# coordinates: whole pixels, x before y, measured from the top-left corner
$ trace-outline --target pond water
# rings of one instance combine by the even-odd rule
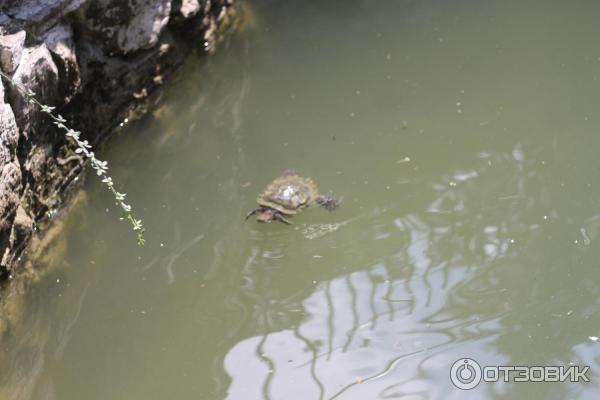
[[[140,249],[101,184],[90,176],[85,187],[88,202],[80,216],[66,216],[65,255],[54,259],[55,269],[28,294],[23,332],[3,340],[5,387],[14,399],[392,399],[596,398],[600,387],[600,246],[600,170],[596,155],[600,147],[600,3],[596,1],[364,1],[253,1],[257,30],[235,35],[212,57],[192,57],[165,89],[157,109],[124,129],[104,151],[114,177],[145,224],[147,245]],[[243,219],[255,205],[255,197],[271,180],[290,167],[314,179],[323,192],[344,198],[340,208],[331,213],[315,206],[294,217],[292,226]],[[449,380],[452,363],[467,356],[483,366],[589,365],[589,383],[481,383],[471,391],[459,390]]]

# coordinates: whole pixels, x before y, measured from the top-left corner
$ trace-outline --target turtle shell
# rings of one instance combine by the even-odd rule
[[[305,178],[295,174],[288,173],[272,181],[267,187],[257,198],[257,203],[262,206],[274,209],[284,214],[292,215],[296,214],[316,200],[319,195],[319,191],[315,183],[309,178]]]

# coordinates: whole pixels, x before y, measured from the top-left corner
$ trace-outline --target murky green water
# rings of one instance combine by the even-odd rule
[[[67,255],[55,261],[60,267],[29,296],[26,325],[31,337],[10,338],[3,346],[9,356],[7,385],[15,387],[13,399],[321,399],[596,398],[600,385],[600,284],[599,253],[600,217],[600,111],[600,3],[593,1],[420,1],[381,2],[358,0],[342,2],[304,1],[256,1],[258,32],[237,36],[212,58],[192,59],[165,90],[159,111],[128,127],[104,155],[147,228],[147,246],[140,250],[100,184],[89,178],[85,217],[69,221]],[[344,198],[336,213],[313,208],[294,218],[293,227],[242,220],[265,184],[289,167],[314,178],[322,190]],[[454,387],[449,378],[452,362],[469,356],[483,365],[590,365],[590,383],[484,383],[468,393]]]

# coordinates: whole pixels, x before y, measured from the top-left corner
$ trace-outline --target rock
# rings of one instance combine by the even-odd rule
[[[84,93],[87,101],[83,102],[72,101],[64,112],[73,116],[71,123],[75,128],[83,132],[107,132],[115,125],[115,121],[120,121],[129,116],[131,99],[142,99],[158,87],[159,77],[167,78],[184,60],[189,49],[167,30],[161,37],[161,43],[157,49],[149,51],[140,51],[129,55],[125,58],[120,56],[107,57],[100,52],[98,48],[88,45],[78,47],[78,57],[82,74],[83,87],[79,90]]]
[[[16,123],[14,114],[10,105],[0,102],[0,164],[1,168],[0,177],[0,246],[10,248],[10,235],[13,223],[14,212],[20,202],[20,194],[22,187],[21,181],[22,181],[21,171],[16,158],[16,151],[19,132]],[[2,263],[0,266],[0,272],[8,264]]]
[[[0,35],[4,35],[8,33],[6,26],[10,24],[10,20],[9,17],[4,14],[0,13]]]
[[[58,96],[58,70],[45,44],[26,49],[22,57],[19,65],[13,76],[13,79],[35,93],[35,97],[43,104],[52,106],[56,106],[56,100]],[[9,91],[9,98],[12,109],[21,111],[16,116],[17,125],[26,139],[30,138],[33,132],[39,128],[41,122],[39,106],[29,103],[25,97],[15,89]]]
[[[0,5],[0,36],[5,35],[9,35],[17,33],[24,30],[24,24],[12,18],[8,15],[4,14],[2,10],[2,6]],[[5,0],[0,0],[0,4]]]
[[[26,25],[35,27],[36,31],[40,32],[44,31],[50,27],[57,21],[65,16],[81,7],[87,0],[3,0],[9,4],[5,4],[6,12],[15,20],[24,22]]]
[[[201,7],[199,1],[197,0],[182,0],[182,3],[179,10],[181,14],[182,14],[184,18],[189,18],[197,14]]]
[[[61,198],[59,194],[61,186],[69,183],[66,179],[71,165],[77,170],[81,170],[74,165],[79,165],[81,158],[77,158],[79,162],[66,163],[64,171],[61,171],[57,161],[57,156],[53,149],[53,144],[43,142],[33,146],[28,152],[25,157],[26,161],[22,164],[23,174],[27,178],[23,184],[24,188],[24,192],[20,199],[30,214],[38,219],[49,210],[59,206]]]
[[[12,228],[6,237],[5,232],[1,231],[1,236],[3,240],[7,240],[10,247],[14,249],[22,248],[33,233],[34,223],[33,219],[29,216],[22,205],[18,205],[14,213],[14,217],[12,221]],[[0,267],[6,267],[14,263],[17,256],[16,252],[5,252],[0,263]]]
[[[0,104],[0,165],[4,165],[14,159],[19,133],[16,124],[15,117],[11,108],[8,104]]]
[[[65,24],[58,24],[45,34],[44,42],[52,54],[59,73],[59,89],[60,95],[64,100],[64,104],[68,103],[75,94],[80,86],[81,80],[79,66],[77,60],[73,38],[73,32],[70,26]]]
[[[137,50],[150,48],[158,42],[159,35],[168,22],[171,9],[171,0],[132,0],[128,1],[96,0],[86,5],[81,22],[100,41],[105,45],[110,52],[129,53]]]
[[[17,68],[23,52],[26,34],[24,30],[23,30],[16,33],[0,36],[0,65],[5,73],[12,74]]]
[[[22,240],[22,238],[31,234],[33,229],[33,221],[31,217],[27,213],[23,207],[19,205],[16,211],[14,221],[13,220],[14,227],[13,231],[17,237],[13,240]]]
[[[28,155],[28,159],[25,165],[25,170],[37,181],[42,181],[50,177],[45,176],[48,174],[49,168],[48,162],[52,155],[52,148],[49,144],[44,146],[36,146],[32,149]]]
[[[16,151],[19,133],[11,106],[4,103],[4,89],[0,79],[0,166],[1,170],[0,175],[0,247],[8,249],[10,246],[10,234],[12,227],[14,212],[20,202],[19,198],[21,190],[21,171],[16,158]],[[8,264],[0,264],[0,275],[2,275],[2,269]]]
[[[68,126],[83,132],[85,138],[95,145],[109,134],[119,121],[137,115],[153,106],[153,91],[172,74],[190,52],[202,47],[204,37],[209,50],[218,39],[219,26],[227,26],[225,9],[234,9],[235,0],[0,0],[0,69],[14,80],[35,93],[35,98],[45,105],[58,107],[56,111],[66,117]],[[63,198],[77,186],[84,162],[74,151],[73,143],[66,140],[63,132],[52,128],[50,119],[36,104],[32,104],[9,81],[0,81],[0,256],[0,282],[10,275],[17,276],[24,268],[17,263],[32,235],[33,226],[47,217],[47,211],[59,208]],[[138,92],[146,99],[138,99]]]
[[[22,188],[21,183],[22,177],[20,168],[14,161],[3,165],[0,175],[0,242],[4,242],[8,238],[8,234],[10,233],[12,221],[14,217],[14,213],[19,203],[19,194]]]

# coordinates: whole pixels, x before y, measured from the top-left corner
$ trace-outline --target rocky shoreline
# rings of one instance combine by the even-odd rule
[[[223,32],[240,17],[237,0],[0,0],[0,70],[33,92],[42,103],[53,106],[92,144],[98,143],[145,101],[148,95],[165,81],[191,51],[213,51]],[[39,223],[60,206],[70,189],[77,186],[78,178],[84,169],[84,161],[60,131],[53,128],[46,116],[5,81],[0,83],[0,264],[0,282],[18,274],[20,259]]]

